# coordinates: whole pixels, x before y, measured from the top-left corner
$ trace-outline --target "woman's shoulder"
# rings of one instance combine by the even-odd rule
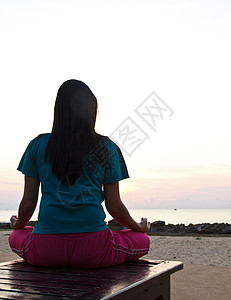
[[[37,141],[40,140],[41,138],[45,139],[44,138],[48,139],[50,137],[50,133],[44,133],[40,134],[33,139]]]
[[[109,138],[111,137],[100,135],[101,134],[97,134],[100,141],[108,145],[116,145],[114,146],[118,147],[114,141]]]
[[[36,137],[31,140],[28,146],[34,148],[40,147],[42,145],[47,144],[48,140],[49,140],[50,134],[48,133],[42,133],[44,134],[40,134],[36,136]]]
[[[120,147],[118,146],[116,142],[109,137],[107,136],[100,136],[100,139],[102,144],[106,149],[107,147],[108,152],[113,156],[114,155],[119,156],[117,155],[121,156],[122,154]]]
[[[116,149],[114,148],[118,149],[118,147],[115,142],[110,139],[110,137],[101,135],[98,134],[99,141],[101,145],[107,148],[108,148],[109,152],[112,149]]]

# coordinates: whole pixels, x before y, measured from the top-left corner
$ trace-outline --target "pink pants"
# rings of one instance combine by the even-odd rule
[[[110,266],[122,263],[131,260],[136,260],[144,255],[148,253],[150,242],[149,238],[146,234],[139,232],[135,232],[130,230],[114,231],[107,229],[103,231],[90,233],[64,234],[40,234],[32,233],[33,227],[27,226],[22,229],[15,230],[10,234],[9,239],[10,246],[13,251],[32,265],[52,267],[64,267],[68,266],[75,267],[94,268]]]

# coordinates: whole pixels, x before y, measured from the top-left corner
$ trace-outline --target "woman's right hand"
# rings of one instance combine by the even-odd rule
[[[150,222],[148,222],[146,218],[141,218],[141,222],[137,224],[139,225],[141,230],[139,231],[143,232],[147,232],[149,231],[151,226]]]

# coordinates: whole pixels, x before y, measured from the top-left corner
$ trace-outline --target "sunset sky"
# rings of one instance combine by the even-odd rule
[[[119,0],[115,1],[109,0],[32,0],[0,0],[0,20],[1,46],[0,51],[1,67],[0,72],[1,80],[0,97],[1,101],[0,120],[1,132],[0,209],[16,209],[22,196],[23,176],[16,169],[19,161],[28,143],[40,133],[50,132],[53,120],[53,109],[57,90],[64,80],[74,78],[84,81],[92,90],[98,100],[99,112],[96,128],[99,133],[110,136],[121,148],[131,177],[120,183],[123,202],[130,208],[231,208],[231,140],[230,136],[231,120],[231,72],[231,2],[222,0],[165,0]],[[130,147],[128,136],[120,137],[126,128],[135,132],[134,143]]]

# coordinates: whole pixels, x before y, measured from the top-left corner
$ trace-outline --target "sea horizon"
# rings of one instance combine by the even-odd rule
[[[206,223],[226,223],[231,224],[231,209],[227,208],[228,209],[219,209],[213,208],[207,209],[203,208],[183,209],[166,209],[129,209],[129,211],[134,220],[138,222],[140,221],[141,217],[147,218],[149,222],[163,221],[167,224],[183,224],[187,225],[191,223],[193,224]],[[15,210],[8,209],[0,210],[0,222],[4,223],[5,222],[9,222],[11,215],[17,215],[17,209]],[[36,210],[32,216],[31,220],[37,220],[38,214],[38,210]],[[109,213],[105,210],[106,217],[105,221],[107,222],[112,219]]]

